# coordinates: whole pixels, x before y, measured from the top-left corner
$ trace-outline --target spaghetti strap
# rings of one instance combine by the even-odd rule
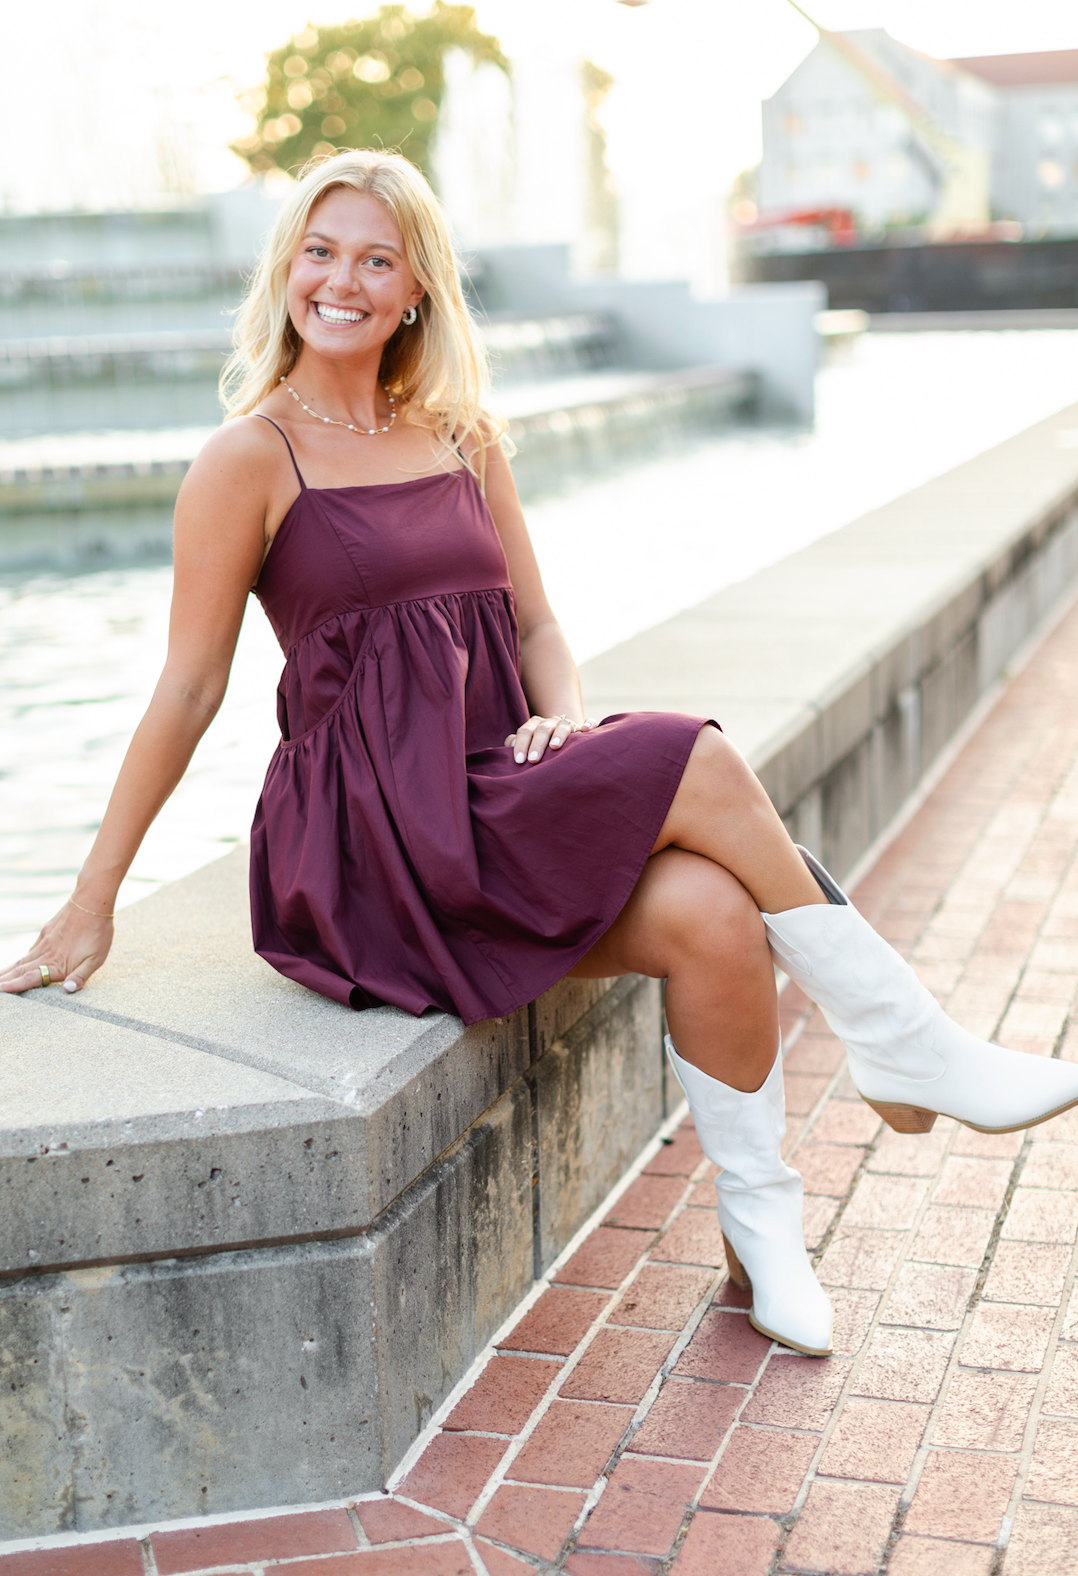
[[[285,442],[297,476],[302,491],[307,491],[306,483],[300,471],[291,445],[284,432],[275,421],[261,413],[255,412],[259,419],[264,419],[278,431]]]

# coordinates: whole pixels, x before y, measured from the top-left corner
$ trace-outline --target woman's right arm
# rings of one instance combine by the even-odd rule
[[[223,700],[248,593],[258,576],[266,548],[267,506],[279,477],[278,457],[258,431],[264,423],[239,420],[218,430],[202,450],[184,480],[176,505],[174,537],[174,584],[166,661],[148,708],[130,743],[95,841],[77,879],[73,896],[45,926],[27,955],[0,974],[0,989],[15,993],[43,983],[41,964],[69,991],[78,990],[105,959],[112,941],[111,919],[119,887],[151,823],[184,774],[197,745]]]

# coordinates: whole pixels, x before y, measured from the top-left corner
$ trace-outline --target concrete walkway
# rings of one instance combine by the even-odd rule
[[[768,1576],[774,1572],[877,1576],[1069,1576],[1078,1566],[1078,1300],[1071,1297],[1078,1257],[1078,1111],[1025,1134],[982,1136],[941,1119],[927,1137],[899,1137],[883,1127],[846,1081],[840,1046],[792,988],[784,995],[790,1152],[806,1178],[806,1233],[836,1307],[835,1357],[804,1359],[769,1344],[749,1327],[741,1297],[726,1282],[711,1176],[689,1125],[677,1129],[504,1340],[393,1493],[344,1505],[0,1554],[0,1576],[184,1576],[197,1571],[306,1576],[501,1576],[563,1570],[573,1576]],[[1067,616],[993,710],[923,807],[858,887],[855,899],[966,1026],[1029,1052],[1078,1059],[1078,1026],[1068,1027],[1078,971],[1078,608]]]

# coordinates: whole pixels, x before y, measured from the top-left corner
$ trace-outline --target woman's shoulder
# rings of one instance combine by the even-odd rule
[[[276,456],[278,450],[287,457],[280,431],[274,431],[274,421],[267,415],[255,411],[229,418],[213,431],[200,450],[195,463],[205,458],[218,466],[243,466]]]
[[[225,485],[272,486],[279,476],[283,465],[291,470],[287,450],[280,431],[275,429],[272,420],[254,412],[228,419],[209,436],[197,454],[185,478],[185,488],[189,491],[208,484]]]

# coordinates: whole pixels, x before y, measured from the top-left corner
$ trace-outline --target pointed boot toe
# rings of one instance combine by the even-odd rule
[[[985,1132],[1011,1131],[1038,1124],[1078,1103],[1078,1065],[1012,1051],[976,1037],[956,1024],[921,983],[912,967],[869,925],[822,866],[802,849],[802,854],[829,902],[762,916],[773,955],[788,974],[820,1008],[831,1029],[846,1045],[850,1075],[860,1095],[898,1132],[925,1132],[940,1114]]]
[[[670,1063],[687,1098],[701,1145],[708,1157],[721,1168],[716,1181],[719,1214],[731,1280],[752,1294],[750,1321],[760,1333],[806,1355],[825,1356],[831,1352],[832,1309],[805,1252],[803,1233],[803,1190],[800,1176],[781,1159],[781,1142],[785,1132],[784,1092],[780,1054],[760,1090],[747,1094],[725,1085],[679,1057],[669,1037],[665,1041]]]
[[[763,1253],[754,1242],[743,1237],[743,1256],[738,1254],[725,1230],[723,1236],[730,1278],[742,1289],[752,1294],[749,1321],[759,1333],[804,1355],[827,1356],[832,1353],[833,1312],[829,1299],[817,1279],[802,1244],[789,1243],[783,1255],[776,1254],[773,1236],[768,1238]],[[757,1267],[755,1281],[745,1260]]]

